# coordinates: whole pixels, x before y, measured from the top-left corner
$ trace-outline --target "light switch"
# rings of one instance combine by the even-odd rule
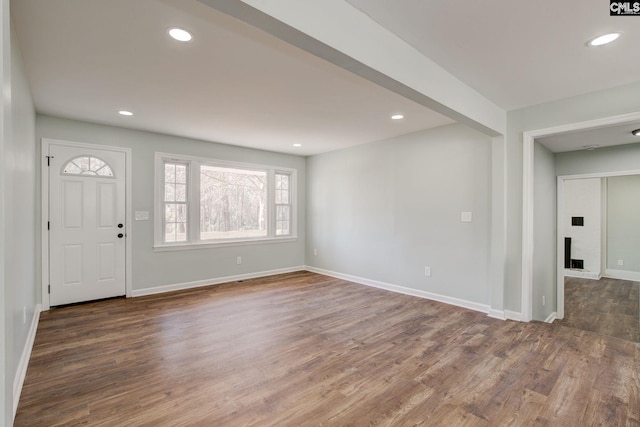
[[[139,221],[142,220],[149,220],[149,212],[147,211],[135,211],[135,220]]]
[[[472,212],[461,212],[461,222],[466,223],[471,223],[472,221]]]

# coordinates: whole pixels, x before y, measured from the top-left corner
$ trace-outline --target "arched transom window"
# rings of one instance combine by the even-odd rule
[[[83,175],[105,177],[113,177],[114,175],[111,167],[105,162],[97,157],[89,156],[81,156],[70,160],[64,167],[62,173],[68,175]]]

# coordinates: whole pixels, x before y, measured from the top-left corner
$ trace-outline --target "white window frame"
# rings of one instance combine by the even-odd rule
[[[297,241],[297,169],[231,161],[169,153],[155,152],[154,185],[154,251],[180,250],[281,242]],[[206,240],[200,240],[200,165],[219,167],[266,171],[267,175],[267,236]],[[187,214],[187,242],[164,242],[163,235],[164,213],[164,161],[183,163],[188,164]],[[275,179],[275,173],[285,173],[290,175],[291,221],[289,235],[276,236]]]
[[[276,175],[284,176],[288,176],[288,203],[277,203],[275,195],[274,204],[274,214],[276,217],[274,222],[275,224],[275,228],[274,232],[276,236],[281,237],[286,237],[291,236],[294,232],[292,228],[292,217],[294,208],[293,204],[292,195],[292,186],[293,176],[291,172],[280,169],[274,171],[274,191],[274,195],[277,191],[277,181],[275,178]],[[277,212],[279,206],[289,206],[289,233],[280,235],[277,234],[278,227],[277,224]]]

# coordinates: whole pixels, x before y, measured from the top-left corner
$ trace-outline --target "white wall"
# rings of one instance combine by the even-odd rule
[[[607,183],[607,269],[630,272],[640,273],[640,175],[609,177]],[[618,260],[623,260],[623,266],[618,265]]]
[[[305,239],[305,158],[301,157],[146,132],[37,115],[37,139],[47,138],[132,148],[132,185],[133,211],[150,211],[150,221],[136,221],[132,224],[133,292],[152,288],[261,272],[305,265],[304,243]],[[226,160],[294,168],[298,170],[298,239],[294,242],[285,242],[217,248],[159,252],[153,251],[154,155],[156,151]],[[242,256],[242,265],[236,265],[236,256]]]
[[[556,182],[554,156],[548,149],[539,143],[534,143],[534,165],[535,169],[534,194],[534,252],[532,270],[533,274],[532,289],[532,319],[543,321],[555,310],[556,302],[556,269],[555,265],[556,253]],[[550,264],[554,268],[549,268]]]
[[[308,187],[308,201],[307,264],[317,268],[483,304],[489,304],[488,263],[489,259],[491,208],[491,138],[460,125],[451,125],[379,142],[310,157],[307,161]],[[461,211],[472,211],[473,223],[461,223]],[[432,277],[425,277],[425,266],[431,266]]]
[[[588,179],[580,179],[564,180],[564,216],[563,220],[565,237],[572,237],[571,259],[584,259],[584,271],[594,274],[596,279],[601,273],[602,245],[602,178],[590,178]],[[584,217],[584,226],[572,226],[572,217]],[[567,270],[565,274],[571,276],[571,272]]]

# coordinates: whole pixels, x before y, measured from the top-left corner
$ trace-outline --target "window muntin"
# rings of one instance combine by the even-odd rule
[[[183,163],[178,163],[169,161],[165,161],[163,175],[163,188],[164,192],[163,201],[164,208],[163,229],[163,242],[187,242],[188,217],[187,192],[188,188],[187,179],[188,165]]]
[[[112,168],[105,162],[99,158],[86,155],[88,156],[80,156],[68,161],[63,168],[62,174],[67,175],[80,175],[85,176],[108,177],[115,177]]]
[[[154,247],[158,250],[168,250],[268,242],[274,240],[289,241],[296,238],[296,169],[282,168],[163,153],[156,153],[155,158],[156,193],[154,237]],[[177,167],[181,164],[182,168],[177,174],[173,168],[166,169],[167,165]],[[183,171],[187,178],[181,179]]]
[[[259,170],[250,170],[204,165],[200,165],[200,240],[262,237],[267,236],[267,172]]]
[[[283,236],[290,235],[291,231],[291,174],[283,172],[275,172],[275,196],[276,218],[275,234],[278,236]]]

